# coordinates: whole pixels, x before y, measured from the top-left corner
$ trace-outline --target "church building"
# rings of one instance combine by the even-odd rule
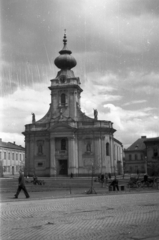
[[[77,65],[75,58],[71,55],[72,53],[67,47],[66,33],[63,40],[64,45],[62,50],[58,53],[61,54],[55,59],[54,63],[59,70],[56,77],[51,80],[51,85],[49,88],[51,92],[51,102],[49,110],[43,118],[37,121],[36,122],[34,113],[32,117],[32,123],[25,125],[25,132],[22,133],[25,135],[26,156],[25,173],[31,176],[35,174],[38,176],[54,176],[75,174],[73,176],[83,176],[90,175],[93,168],[94,174],[104,173],[122,174],[123,168],[123,148],[121,143],[113,137],[115,130],[111,121],[98,120],[98,114],[97,110],[94,110],[94,118],[91,118],[85,115],[81,110],[81,106],[80,102],[82,90],[79,77],[76,77],[72,69]]]

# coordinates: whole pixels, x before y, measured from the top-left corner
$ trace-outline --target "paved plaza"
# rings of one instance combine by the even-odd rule
[[[98,239],[121,240],[139,240],[159,240],[159,192],[152,192],[150,193],[141,193],[119,194],[108,195],[100,196],[96,195],[77,197],[71,197],[55,199],[27,200],[21,200],[5,202],[1,202],[1,240],[20,240],[24,239],[31,240],[38,240],[47,239],[61,240],[65,239],[72,240]]]

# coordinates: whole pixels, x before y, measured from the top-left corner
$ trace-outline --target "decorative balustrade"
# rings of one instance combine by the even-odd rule
[[[56,150],[55,154],[56,152],[56,155],[67,155],[68,153],[68,151],[66,150]]]

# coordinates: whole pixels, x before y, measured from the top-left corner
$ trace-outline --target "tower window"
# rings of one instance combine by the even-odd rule
[[[66,103],[66,96],[63,92],[61,95],[61,105],[65,105]]]
[[[106,156],[109,156],[110,152],[109,154],[109,143],[106,143]]]

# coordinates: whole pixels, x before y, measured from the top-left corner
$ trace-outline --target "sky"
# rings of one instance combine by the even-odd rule
[[[51,85],[50,80],[56,77],[58,69],[54,64],[54,59],[60,54],[58,53],[63,47],[63,41],[64,29],[66,29],[67,41],[68,50],[70,49],[77,62],[77,66],[73,70],[76,77],[80,77],[82,91],[81,98],[81,106],[82,110],[88,116],[93,117],[93,109],[98,109],[98,119],[110,121],[114,122],[113,126],[116,130],[114,137],[123,143],[125,149],[142,136],[155,137],[159,136],[159,0],[78,0],[0,0],[1,15],[0,74],[0,137],[3,141],[10,142],[14,141],[19,145],[25,146],[23,133],[26,124],[30,124],[32,120],[31,112],[36,114],[36,121],[43,117],[48,110],[51,99],[49,87]]]

